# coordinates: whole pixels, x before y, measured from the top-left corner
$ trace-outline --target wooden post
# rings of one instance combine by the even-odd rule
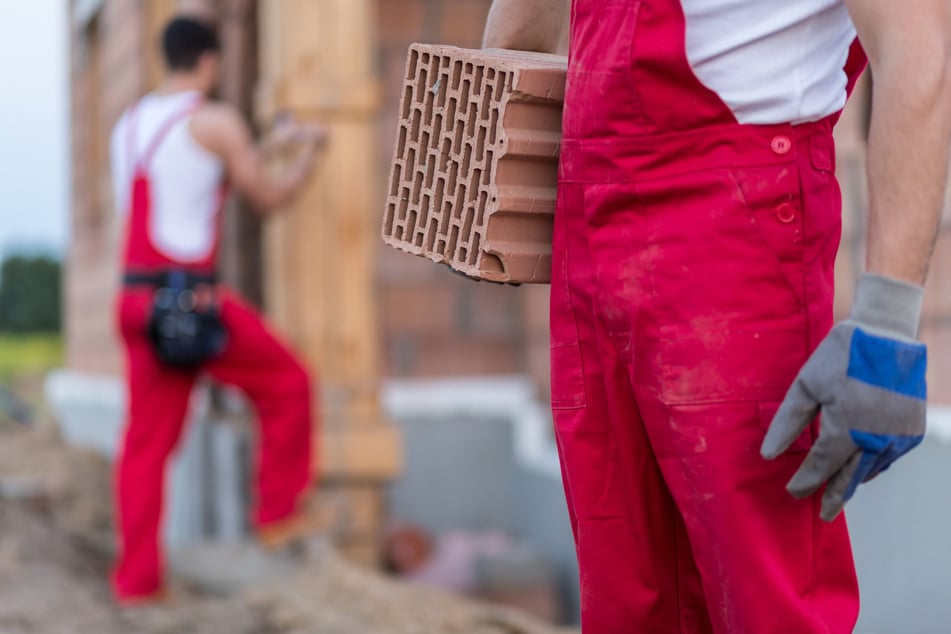
[[[144,4],[146,26],[144,30],[145,40],[142,44],[144,51],[144,57],[147,69],[147,83],[150,90],[159,86],[163,80],[166,72],[162,58],[159,41],[163,29],[168,22],[179,10],[179,0],[153,0]]]
[[[378,399],[379,353],[374,287],[374,255],[382,193],[376,162],[376,119],[381,103],[381,89],[373,56],[376,38],[372,0],[261,0],[259,7],[260,80],[256,116],[265,125],[279,112],[289,112],[301,121],[316,121],[331,128],[330,142],[307,189],[286,213],[268,224],[265,245],[265,304],[273,318],[315,370],[322,391],[321,474],[333,481],[333,490],[355,504],[358,497],[368,499],[365,487],[358,491],[356,482],[382,484],[400,469],[399,441],[392,425],[383,422]],[[382,494],[378,485],[371,503],[378,504]]]
[[[217,16],[222,48],[222,72],[219,93],[221,99],[234,105],[246,116],[252,116],[254,91],[257,74],[257,41],[256,0],[218,0]],[[243,295],[257,305],[262,303],[261,241],[262,233],[260,217],[239,198],[234,196],[229,200],[224,219],[222,250],[218,271],[225,282],[240,290]]]

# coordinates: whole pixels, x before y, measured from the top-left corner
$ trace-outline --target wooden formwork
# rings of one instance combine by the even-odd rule
[[[342,507],[340,543],[367,564],[376,561],[383,528],[383,486],[401,469],[401,449],[397,431],[382,415],[378,395],[379,349],[374,290],[375,215],[382,192],[375,179],[376,119],[380,107],[381,91],[374,55],[377,39],[374,20],[374,3],[369,0],[261,0],[259,4],[259,81],[255,116],[266,126],[278,112],[290,112],[297,120],[317,122],[330,129],[330,141],[313,179],[301,196],[266,228],[264,297],[267,310],[316,372],[321,394],[320,468],[331,504]]]

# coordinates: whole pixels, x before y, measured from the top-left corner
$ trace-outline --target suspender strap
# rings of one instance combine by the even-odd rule
[[[127,150],[129,158],[134,166],[146,169],[160,146],[175,125],[192,114],[199,108],[203,101],[203,97],[196,97],[183,108],[172,115],[163,123],[149,144],[144,154],[136,159],[136,131],[138,120],[138,113],[141,102],[133,106],[129,113],[128,125]]]

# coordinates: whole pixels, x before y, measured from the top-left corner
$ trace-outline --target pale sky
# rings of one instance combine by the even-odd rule
[[[66,246],[68,230],[67,220],[69,195],[69,147],[68,118],[69,114],[67,0],[0,0],[0,257],[12,249],[40,249],[61,252]]]

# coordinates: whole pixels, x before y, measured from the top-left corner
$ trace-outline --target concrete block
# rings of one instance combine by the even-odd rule
[[[205,534],[209,523],[205,503],[208,496],[204,456],[207,442],[207,421],[200,417],[188,421],[184,429],[170,469],[166,469],[165,478],[165,511],[163,515],[163,536],[165,544],[173,547],[188,543]]]
[[[555,202],[566,67],[564,57],[509,51],[476,51],[452,47],[415,44],[410,47],[401,102],[400,120],[383,224],[383,239],[390,246],[443,263],[473,278],[510,283],[547,283],[550,279],[552,221]]]
[[[521,610],[550,623],[561,623],[564,617],[557,575],[551,565],[541,554],[524,547],[517,547],[493,557],[484,557],[477,562],[477,596],[490,602]]]
[[[855,634],[888,634],[892,633],[941,634],[948,632],[951,621],[951,606],[948,601],[948,572],[951,568],[951,489],[946,485],[951,479],[951,407],[929,406],[928,431],[924,443],[874,480],[861,486],[846,508],[862,599],[861,612]]]
[[[294,560],[286,553],[273,553],[266,551],[250,540],[240,541],[213,541],[198,543],[171,549],[168,556],[169,565],[176,578],[204,592],[216,595],[231,595],[247,588],[272,582],[287,576],[294,570]]]
[[[238,540],[249,534],[249,509],[251,505],[250,491],[251,487],[249,470],[251,447],[250,432],[246,429],[238,426],[232,421],[213,421],[208,427],[208,444],[210,451],[210,491],[211,497],[208,502],[214,522],[209,533],[217,539],[228,541]]]

